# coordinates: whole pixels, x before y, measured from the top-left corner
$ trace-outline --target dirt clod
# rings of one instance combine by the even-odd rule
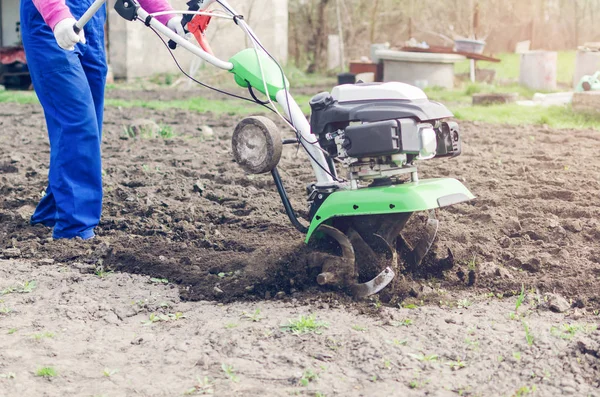
[[[555,312],[562,313],[568,311],[571,307],[568,301],[563,297],[559,295],[555,294],[547,294],[546,296],[548,304],[550,310]]]

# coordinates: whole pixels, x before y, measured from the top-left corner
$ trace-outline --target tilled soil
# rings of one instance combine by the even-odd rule
[[[107,108],[103,145],[105,198],[103,218],[94,241],[52,241],[49,228],[28,226],[28,220],[45,187],[49,153],[41,108],[31,105],[0,104],[0,251],[5,259],[0,274],[1,290],[35,278],[39,287],[29,294],[8,293],[0,298],[8,313],[0,314],[0,333],[15,328],[24,330],[1,339],[0,374],[25,371],[27,376],[0,380],[10,396],[27,385],[44,390],[44,383],[33,376],[35,354],[59,357],[67,372],[54,379],[47,394],[179,395],[202,374],[216,380],[215,394],[262,395],[261,387],[271,395],[322,392],[328,395],[372,395],[374,389],[392,395],[400,385],[415,394],[461,392],[473,395],[511,395],[521,388],[536,385],[541,396],[564,393],[599,394],[598,332],[593,330],[600,307],[600,217],[600,161],[596,156],[600,132],[462,123],[464,154],[453,160],[434,160],[421,164],[421,178],[456,177],[465,183],[478,199],[437,212],[441,223],[430,270],[408,275],[401,291],[393,291],[407,309],[382,306],[375,300],[355,304],[345,295],[316,286],[314,272],[307,269],[302,235],[289,224],[270,176],[246,175],[232,160],[229,141],[237,118],[172,110]],[[287,146],[279,168],[296,211],[305,216],[304,188],[313,178],[304,154]],[[301,312],[314,311],[331,326],[321,334],[298,337],[281,331],[277,326]],[[124,128],[138,118],[150,118],[173,129],[173,138],[131,137]],[[95,366],[127,366],[131,369],[111,377],[78,372],[78,359]],[[522,287],[528,297],[524,319],[536,341],[528,345],[521,317],[513,315],[516,298],[497,299],[518,294]],[[185,312],[186,319],[161,321],[145,329],[139,324],[153,312]],[[265,321],[250,322],[239,329],[225,325],[258,308],[267,314]],[[449,270],[435,272],[436,258],[452,251],[456,264]],[[226,381],[220,365],[228,361],[239,369],[240,383]],[[145,349],[128,347],[140,329],[153,331]],[[150,294],[168,295],[165,308],[157,296],[151,306],[138,308],[134,303]],[[562,327],[563,322],[582,325],[566,339],[550,327]],[[33,343],[29,335],[50,328],[57,336]],[[300,387],[303,370],[317,371],[319,380]],[[449,360],[466,362],[464,367],[453,372]],[[66,349],[71,340],[81,344],[82,352]],[[340,349],[327,347],[329,338],[342,341]],[[401,323],[406,316],[413,322],[407,326],[387,326]],[[327,350],[324,360],[313,357],[320,350]],[[84,379],[92,380],[89,393],[83,387]],[[148,369],[146,374],[128,374],[143,367]],[[546,311],[549,306],[571,317]],[[127,310],[130,315],[105,313]],[[68,315],[69,309],[84,313]],[[202,302],[179,302],[179,298]],[[168,286],[155,285],[169,280]]]

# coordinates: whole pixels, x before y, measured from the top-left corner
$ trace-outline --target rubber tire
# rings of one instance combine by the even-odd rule
[[[235,160],[246,172],[253,174],[260,174],[269,172],[275,168],[280,161],[282,150],[282,141],[280,132],[276,125],[269,118],[262,116],[253,116],[245,118],[239,122],[234,131],[232,138],[232,148]],[[264,144],[264,147],[257,147],[256,144]],[[262,151],[261,153],[256,153],[255,150]],[[255,157],[248,154],[257,154]]]

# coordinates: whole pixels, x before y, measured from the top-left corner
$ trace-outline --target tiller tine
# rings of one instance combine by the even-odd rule
[[[349,228],[348,236],[343,233],[334,227],[322,224],[317,230],[327,235],[337,241],[342,251],[342,256],[338,257],[331,255],[315,253],[310,259],[313,265],[322,266],[322,270],[317,279],[318,285],[335,285],[347,289],[357,299],[378,293],[390,283],[395,275],[391,267],[387,267],[373,279],[364,283],[358,283],[358,272],[356,266],[355,248],[359,252],[361,257],[371,258],[375,263],[377,260],[377,256],[371,247],[365,243],[357,232]],[[384,248],[388,255],[392,260],[396,260],[395,250],[381,237],[377,236],[379,241],[378,245]]]
[[[361,298],[378,293],[384,288],[392,281],[395,276],[394,271],[390,267],[386,267],[382,272],[373,279],[365,283],[351,285],[350,289],[352,294],[355,298]]]
[[[429,251],[436,237],[439,226],[439,222],[435,217],[434,211],[430,211],[428,219],[422,229],[418,233],[418,240],[413,246],[400,234],[397,241],[397,251],[401,253],[404,261],[408,264],[414,267],[419,266]]]

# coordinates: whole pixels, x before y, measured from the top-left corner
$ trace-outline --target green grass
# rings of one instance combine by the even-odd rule
[[[562,324],[562,327],[556,326],[551,326],[551,334],[555,336],[560,338],[569,340],[573,338],[577,332],[582,332],[587,333],[597,331],[597,325],[583,324]]]
[[[10,102],[15,103],[26,104],[39,103],[39,102],[35,93],[31,91],[0,91],[0,103],[5,102]]]
[[[221,367],[226,376],[233,382],[235,383],[239,382],[239,379],[235,372],[234,367],[230,365],[223,363]]]
[[[462,107],[454,110],[455,117],[461,120],[477,121],[495,124],[530,125],[547,125],[552,128],[583,129],[595,129],[600,130],[600,116],[577,113],[573,112],[570,106],[528,107],[520,106],[516,104],[504,104],[506,105]]]
[[[509,53],[505,53],[494,56],[502,61],[498,63],[489,62],[477,61],[477,68],[482,69],[492,69],[496,71],[495,79],[498,81],[518,81],[520,70],[520,54]],[[571,87],[575,66],[576,51],[563,51],[558,53],[557,68],[557,79],[558,83],[568,84]],[[469,73],[469,60],[460,62],[455,65],[455,73]]]
[[[200,113],[211,112],[217,115],[223,114],[234,115],[245,115],[265,113],[269,112],[266,108],[239,100],[224,99],[222,100],[213,100],[200,97],[196,97],[185,100],[161,101],[127,100],[117,99],[106,99],[106,106],[130,108],[131,107],[139,107],[157,110],[161,110],[175,108],[182,110],[195,111]],[[308,102],[311,96],[302,95],[294,97],[305,113],[309,113],[310,109]]]
[[[302,378],[299,380],[299,384],[302,386],[306,387],[312,382],[317,380],[318,379],[318,375],[310,369],[307,369],[303,374]]]
[[[291,88],[303,88],[317,86],[317,87],[330,86],[332,87],[337,84],[337,79],[336,77],[318,74],[309,74],[296,67],[292,65],[288,65],[283,68],[286,76],[290,83]]]
[[[40,367],[36,372],[36,376],[48,378],[57,376],[57,371],[52,367]]]
[[[288,324],[281,327],[284,330],[297,334],[316,333],[320,333],[323,328],[327,328],[328,324],[321,321],[317,321],[314,315],[305,316],[301,314],[298,319],[294,320],[288,320]]]

